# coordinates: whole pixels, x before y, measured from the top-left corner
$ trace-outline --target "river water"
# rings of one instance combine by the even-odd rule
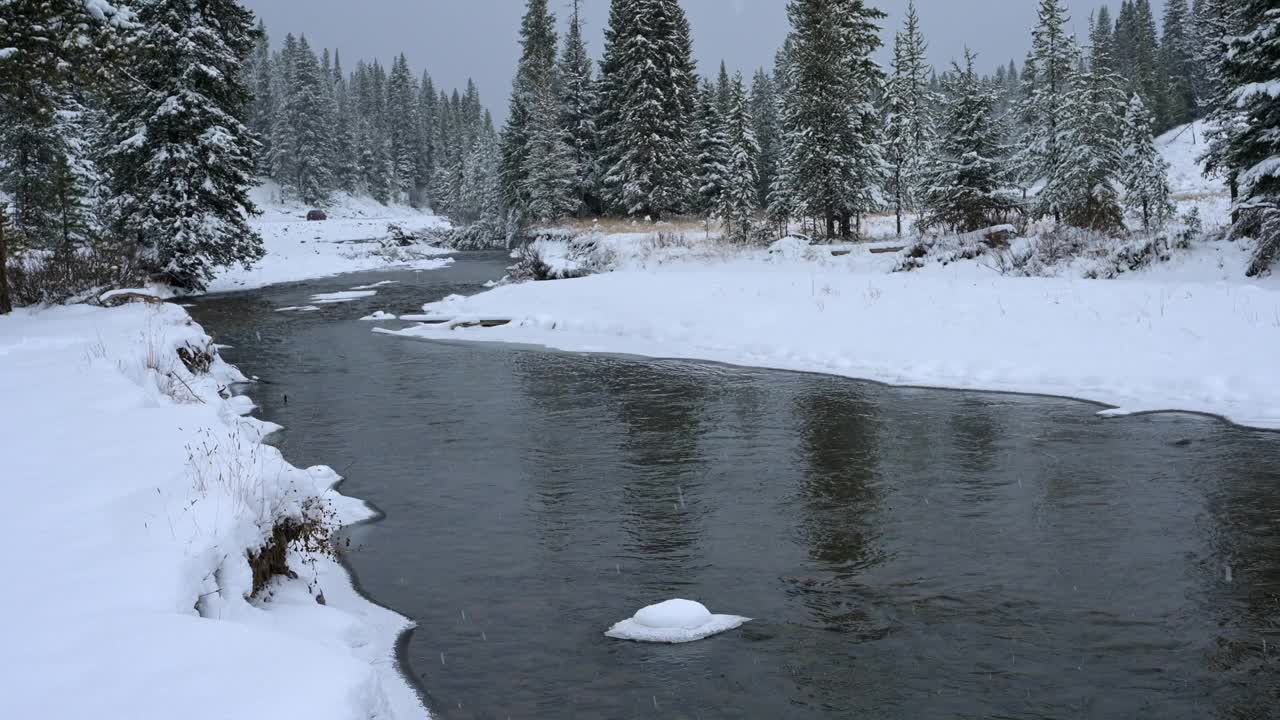
[[[228,349],[224,356],[264,382],[248,388],[263,417],[287,427],[276,439],[295,465],[330,464],[348,478],[343,491],[379,506],[386,519],[351,530],[348,560],[366,594],[417,621],[403,659],[439,718],[1280,718],[1280,436],[1178,413],[1100,420],[1093,405],[1059,399],[892,388],[829,377],[680,362],[576,355],[505,346],[423,342],[373,335],[360,317],[380,308],[404,313],[451,293],[471,293],[502,273],[503,257],[476,253],[445,270],[354,275],[201,300],[191,312]],[[606,639],[602,631],[646,604],[673,597],[701,600],[714,611],[756,618],[738,631],[684,646],[639,645]],[[301,314],[274,309],[308,304],[309,295],[390,279],[377,296]]]

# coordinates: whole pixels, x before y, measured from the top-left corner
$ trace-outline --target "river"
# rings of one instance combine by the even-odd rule
[[[451,293],[472,293],[502,274],[502,256],[471,253],[443,271],[360,274],[203,299],[191,311],[243,371],[264,381],[246,388],[265,418],[286,426],[276,441],[295,465],[330,464],[348,478],[342,490],[382,509],[385,520],[351,529],[347,560],[366,594],[419,623],[405,645],[404,660],[439,718],[1203,718],[1280,718],[1280,436],[1179,413],[1101,420],[1092,405],[1064,399],[894,388],[830,377],[682,362],[579,355],[497,345],[423,342],[376,335],[360,317],[380,308],[403,314]],[[673,597],[697,599],[716,611],[756,618],[738,631],[680,647],[607,640],[602,631],[646,604]],[[386,280],[376,296],[303,314],[275,309],[308,304],[310,296]]]

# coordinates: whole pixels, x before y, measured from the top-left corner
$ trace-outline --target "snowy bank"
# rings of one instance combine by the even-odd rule
[[[219,292],[252,289],[274,284],[391,267],[405,267],[426,270],[447,266],[453,260],[446,257],[450,251],[423,245],[388,250],[377,241],[387,236],[389,225],[395,225],[410,233],[448,226],[447,221],[429,212],[402,205],[382,205],[369,198],[337,193],[325,210],[328,220],[308,222],[306,218],[308,207],[280,199],[280,190],[274,183],[265,182],[250,194],[262,214],[250,220],[250,225],[263,236],[266,255],[249,270],[238,267],[226,269],[210,284],[209,292]]]
[[[332,490],[339,476],[328,468],[296,469],[260,439],[274,427],[244,416],[252,404],[225,391],[243,376],[216,356],[209,339],[179,306],[143,302],[111,310],[81,306],[21,311],[0,319],[0,397],[6,398],[0,431],[8,515],[0,530],[6,550],[1,570],[9,588],[0,599],[4,641],[0,657],[5,679],[0,718],[288,718],[328,719],[426,717],[414,691],[395,669],[394,644],[408,621],[359,597],[338,561],[298,546],[326,543],[328,529],[370,517],[367,507]],[[270,575],[286,557],[296,579]],[[286,552],[281,537],[298,538]]]
[[[453,297],[424,306],[425,317],[452,321],[418,326],[393,333],[403,337],[507,342],[542,345],[559,349],[718,361],[742,365],[828,373],[894,384],[1057,395],[1096,401],[1126,412],[1181,410],[1221,415],[1243,425],[1280,429],[1280,389],[1273,360],[1280,351],[1280,288],[1274,283],[1214,282],[1223,273],[1242,278],[1242,267],[1223,271],[1223,258],[1238,264],[1247,256],[1232,244],[1228,250],[1203,248],[1160,269],[1112,280],[1004,277],[971,261],[907,274],[886,274],[892,259],[858,247],[842,258],[788,259],[757,252],[728,261],[679,263],[652,269],[629,269],[578,279],[503,286],[470,298]],[[512,320],[502,327],[467,327],[469,320]]]

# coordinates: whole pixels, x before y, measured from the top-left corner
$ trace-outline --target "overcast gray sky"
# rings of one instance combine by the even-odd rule
[[[425,68],[439,87],[460,87],[472,76],[479,85],[485,103],[500,122],[505,118],[507,97],[518,51],[516,39],[525,4],[522,0],[242,0],[266,22],[274,43],[287,33],[306,34],[314,47],[339,47],[348,70],[357,58],[388,60],[403,51],[418,74]],[[979,53],[980,68],[986,73],[1014,58],[1020,63],[1029,48],[1038,0],[916,0],[922,26],[930,44],[930,60],[941,69],[967,45]],[[760,66],[771,66],[775,52],[787,34],[786,0],[681,0],[691,20],[700,71],[715,72],[721,59],[747,74]],[[593,56],[599,57],[610,0],[581,0]],[[1067,0],[1077,35],[1085,36],[1090,13],[1107,1],[1116,12],[1120,0]],[[888,14],[883,34],[886,46],[891,46],[894,31],[900,26],[908,0],[870,0]],[[571,11],[571,0],[550,0],[563,28]],[[1164,0],[1151,0],[1160,21]]]

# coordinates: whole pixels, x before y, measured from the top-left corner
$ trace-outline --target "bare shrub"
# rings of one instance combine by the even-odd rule
[[[14,303],[19,306],[82,300],[96,295],[107,289],[136,286],[142,283],[145,278],[134,254],[106,247],[91,250],[79,249],[56,252],[29,252],[14,258],[8,264],[8,280]]]

